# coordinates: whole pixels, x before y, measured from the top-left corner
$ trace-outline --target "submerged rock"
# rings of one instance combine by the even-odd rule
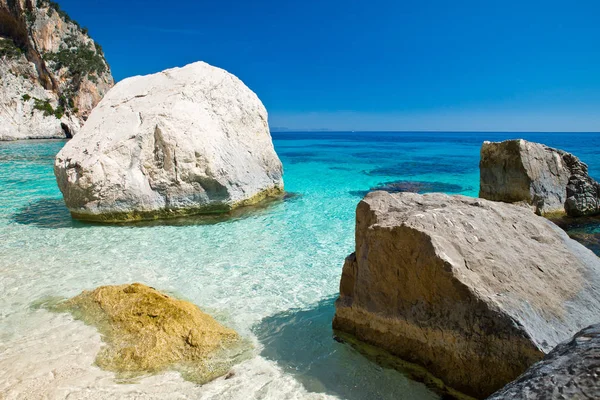
[[[107,95],[93,112],[82,131],[61,150],[55,159],[55,174],[67,206],[76,219],[110,222],[166,218],[197,214],[227,212],[239,206],[255,204],[267,197],[278,196],[283,192],[282,165],[273,147],[267,121],[267,112],[257,96],[232,74],[199,61],[184,67],[171,69],[153,75],[133,77],[119,82]]]
[[[103,369],[116,372],[121,376],[127,377],[173,369],[180,371],[184,377],[195,382],[203,383],[225,374],[247,347],[236,332],[223,326],[193,304],[170,297],[142,284],[136,283],[129,285],[99,287],[93,291],[85,291],[79,295],[56,306],[57,311],[70,311],[74,317],[98,328],[107,345],[101,349],[96,359],[97,365]]]
[[[460,196],[425,194],[372,192],[361,201],[356,211],[356,250],[345,260],[333,328],[348,333],[363,341],[380,347],[407,361],[422,365],[450,386],[466,394],[480,398],[489,395],[517,377],[559,343],[595,321],[600,312],[600,259],[551,222],[532,213],[529,208]]]
[[[370,191],[351,191],[350,194],[361,197],[361,198],[371,191],[385,191],[391,193],[409,192],[422,194],[425,193],[437,192],[450,193],[457,193],[466,190],[459,185],[449,183],[439,182],[413,181],[394,181],[392,182],[388,182],[382,183],[370,189]]]
[[[107,63],[100,45],[90,38],[86,29],[80,26],[61,10],[56,2],[44,0],[0,0],[0,140],[55,138],[67,138],[76,134],[94,107],[114,83]]]
[[[572,154],[537,143],[528,142],[524,140],[509,140],[502,142],[485,142],[481,149],[480,174],[480,197],[490,200],[508,202],[525,202],[533,206],[538,214],[566,213],[570,216],[582,216],[600,214],[600,185],[589,176],[587,166]]]
[[[538,399],[554,400],[565,399],[600,399],[600,325],[593,325],[579,332],[570,340],[559,345],[546,356],[543,361],[536,363],[515,381],[509,384],[489,398],[489,400]]]

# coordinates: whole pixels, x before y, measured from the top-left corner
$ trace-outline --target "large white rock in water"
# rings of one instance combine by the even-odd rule
[[[529,208],[461,196],[430,194],[372,192],[361,201],[356,212],[356,252],[348,257],[343,269],[333,328],[352,335],[361,340],[380,347],[408,361],[420,364],[453,388],[479,398],[489,395],[517,377],[559,343],[567,339],[579,330],[597,321],[600,314],[600,259],[551,222],[531,212]]]
[[[133,77],[120,82],[110,91],[93,111],[84,127],[58,154],[55,161],[55,174],[67,206],[75,218],[108,222],[163,218],[195,214],[225,212],[239,206],[252,204],[283,192],[282,165],[273,147],[268,125],[266,109],[256,95],[232,74],[199,61],[181,68],[170,69],[153,75]]]

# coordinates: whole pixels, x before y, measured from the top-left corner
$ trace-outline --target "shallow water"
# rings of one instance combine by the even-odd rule
[[[591,175],[600,178],[600,139],[598,134],[324,133],[274,133],[274,144],[284,164],[286,190],[300,195],[224,222],[207,224],[197,219],[179,220],[163,224],[107,226],[73,222],[64,206],[52,172],[52,160],[64,143],[59,141],[0,143],[0,342],[0,398],[39,398],[42,393],[51,398],[261,398],[434,399],[438,396],[395,371],[376,366],[347,346],[333,340],[330,326],[343,260],[353,249],[354,211],[359,198],[357,194],[381,185],[401,181],[400,187],[441,187],[458,194],[477,195],[479,150],[482,141],[522,137],[573,152],[589,164]],[[137,281],[190,300],[256,343],[256,357],[236,367],[233,379],[220,379],[201,387],[184,381],[175,373],[168,373],[127,384],[116,384],[113,375],[93,367],[93,359],[102,341],[96,331],[69,317],[33,308],[31,304],[50,296],[71,297],[86,288]],[[593,233],[597,226],[584,228]]]

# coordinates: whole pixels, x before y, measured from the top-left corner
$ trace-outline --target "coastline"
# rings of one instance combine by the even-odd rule
[[[0,184],[7,189],[0,196],[0,269],[3,277],[0,288],[5,295],[0,301],[0,370],[10,367],[0,378],[0,392],[8,399],[49,390],[56,398],[70,393],[79,399],[96,392],[105,398],[131,398],[140,393],[157,398],[186,394],[203,398],[246,398],[242,389],[247,387],[275,398],[358,398],[376,395],[391,399],[401,391],[426,399],[438,397],[421,384],[409,382],[399,373],[377,365],[332,339],[331,322],[333,302],[318,303],[336,296],[343,261],[354,245],[354,210],[360,198],[350,192],[364,190],[389,180],[440,181],[461,185],[463,195],[477,196],[479,142],[489,136],[454,135],[432,143],[442,135],[348,135],[331,139],[299,135],[280,138],[274,134],[275,147],[286,167],[286,190],[301,195],[244,216],[207,225],[189,219],[114,226],[73,222],[62,202],[52,171],[52,160],[64,141],[38,141],[0,144]],[[142,379],[136,384],[122,384],[92,364],[101,340],[95,330],[67,317],[31,309],[31,304],[47,296],[71,297],[84,289],[138,280],[192,301],[258,344],[255,358],[234,368],[235,375],[230,379],[221,378],[205,386],[195,387],[172,372]],[[590,164],[592,174],[600,172],[600,157],[580,154],[600,149],[569,135],[556,135],[554,145],[573,151]],[[368,174],[374,170],[396,171],[395,165],[403,165],[403,177]],[[356,368],[365,372],[360,388],[356,388]],[[460,169],[447,167],[459,163]]]

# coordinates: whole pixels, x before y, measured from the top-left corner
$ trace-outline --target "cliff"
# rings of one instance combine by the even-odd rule
[[[93,109],[114,83],[101,47],[88,35],[87,30],[71,19],[55,2],[47,0],[0,0],[0,140],[55,138],[71,137],[78,131]]]

